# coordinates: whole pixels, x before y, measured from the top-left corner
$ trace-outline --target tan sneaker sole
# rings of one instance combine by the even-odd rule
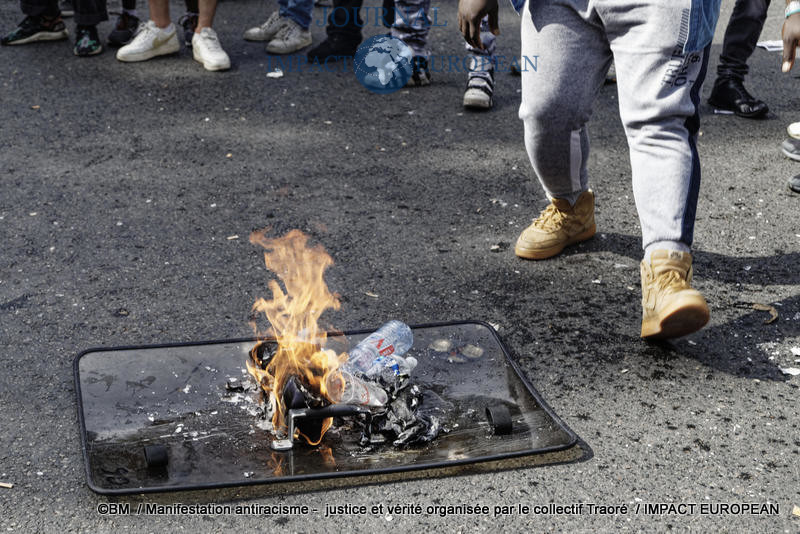
[[[676,338],[684,336],[699,330],[709,322],[710,313],[706,303],[702,296],[693,295],[679,299],[658,315],[647,319],[642,320],[641,337],[655,340]]]
[[[527,259],[533,259],[537,260],[550,258],[562,252],[565,247],[580,242],[588,240],[596,234],[596,226],[593,222],[587,229],[566,241],[548,248],[534,249],[523,247],[518,244],[515,247],[515,254],[519,257]]]

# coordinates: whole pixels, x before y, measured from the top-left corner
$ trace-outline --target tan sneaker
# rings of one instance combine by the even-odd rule
[[[528,259],[545,259],[556,255],[562,251],[566,246],[589,239],[595,234],[596,230],[594,217],[594,196],[591,189],[582,193],[572,207],[566,199],[554,198],[551,203],[530,226],[523,231],[516,242],[515,251],[517,256]]]
[[[654,339],[666,339],[680,337],[701,329],[709,320],[709,309],[703,296],[696,290],[691,287],[692,273],[692,255],[686,252],[666,250],[657,250],[652,252],[649,264],[641,261],[642,299],[643,316],[640,337]]]

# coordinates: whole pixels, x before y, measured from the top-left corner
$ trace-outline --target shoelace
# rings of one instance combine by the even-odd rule
[[[274,15],[273,13],[260,27],[261,29],[265,31],[269,29],[275,22],[275,20],[279,18],[279,17]]]
[[[282,28],[276,38],[280,40],[288,40],[293,37],[299,32],[299,27],[292,24],[288,24]]]
[[[222,47],[216,34],[212,32],[201,32],[200,36],[201,35],[208,51],[213,52],[218,52],[222,51]]]
[[[651,289],[655,289],[660,293],[669,288],[682,289],[686,286],[686,281],[678,271],[671,270],[659,275],[654,275],[648,283],[648,284]]]
[[[534,222],[535,227],[545,230],[553,229],[558,227],[565,217],[564,213],[558,210],[555,205],[551,203],[547,207]]]
[[[141,41],[143,39],[153,39],[156,35],[156,31],[155,26],[152,27],[145,22],[140,22],[140,23],[136,31],[136,36],[137,40]]]

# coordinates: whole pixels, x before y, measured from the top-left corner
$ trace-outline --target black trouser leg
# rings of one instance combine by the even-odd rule
[[[186,7],[186,11],[190,13],[199,13],[199,11],[198,0],[186,0],[185,3]]]
[[[356,47],[361,41],[363,21],[360,15],[360,9],[364,0],[334,0],[332,9],[328,18],[328,23],[326,29],[327,35],[331,38],[338,38]]]
[[[136,0],[122,0],[122,5],[123,9],[131,11],[136,9],[137,4]]]
[[[83,26],[93,26],[108,19],[106,0],[73,0],[74,10],[74,16],[76,25]]]
[[[58,15],[60,11],[59,9],[57,0],[21,0],[21,11],[27,16],[43,16],[52,17]]]
[[[722,51],[717,69],[718,79],[734,79],[743,80],[748,72],[747,62],[755,48],[766,18],[770,0],[736,0],[732,14],[725,32]]]

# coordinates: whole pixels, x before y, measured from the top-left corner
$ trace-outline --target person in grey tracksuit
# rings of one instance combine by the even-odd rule
[[[525,145],[531,164],[548,197],[567,199],[572,205],[589,186],[588,160],[589,140],[587,125],[592,112],[592,105],[613,59],[616,65],[620,114],[628,138],[634,195],[642,227],[642,239],[646,257],[657,248],[688,252],[692,243],[700,180],[700,167],[696,139],[699,128],[700,91],[706,72],[710,45],[719,13],[720,0],[511,0],[521,14],[522,57],[538,56],[538,68],[522,71],[522,100],[518,114],[523,121]],[[468,41],[481,48],[477,23],[488,13],[491,30],[497,34],[497,0],[460,0],[459,24]]]

